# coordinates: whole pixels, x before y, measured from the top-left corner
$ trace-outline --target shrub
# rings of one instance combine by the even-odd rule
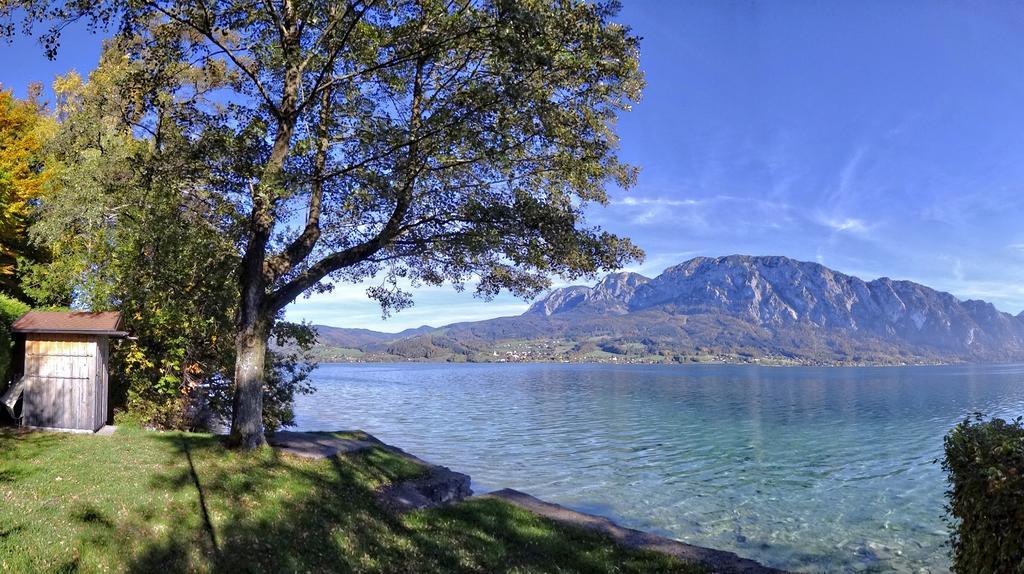
[[[11,376],[9,372],[12,361],[14,342],[11,330],[12,323],[29,311],[30,307],[25,303],[7,296],[0,294],[0,378],[0,391],[6,388]]]
[[[947,472],[950,488],[947,492],[953,527],[950,538],[954,571],[963,574],[1024,574],[1024,419],[1020,418],[1008,422],[997,418],[986,421],[980,414],[972,419],[966,419],[955,427],[944,439],[945,455],[942,468]]]

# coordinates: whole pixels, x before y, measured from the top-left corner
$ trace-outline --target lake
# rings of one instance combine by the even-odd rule
[[[727,550],[775,567],[810,572],[948,572],[944,507],[945,476],[935,459],[942,455],[942,437],[954,424],[975,410],[1007,418],[1024,414],[1024,365],[860,368],[720,366],[631,366],[538,364],[329,364],[318,367],[313,376],[317,393],[296,400],[297,430],[361,429],[425,459],[471,475],[476,492],[509,487],[583,511],[608,516],[627,526],[648,530],[694,544]]]

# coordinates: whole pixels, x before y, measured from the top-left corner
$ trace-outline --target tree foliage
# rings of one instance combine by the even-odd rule
[[[40,254],[27,242],[27,228],[30,223],[33,202],[38,199],[47,176],[44,167],[43,147],[53,127],[53,122],[46,116],[44,106],[39,98],[39,86],[33,85],[29,100],[18,100],[10,90],[0,90],[0,287],[4,292],[19,297],[23,296],[19,286],[17,270],[18,258],[36,258]]]
[[[5,390],[12,377],[12,365],[14,361],[14,338],[11,329],[14,322],[31,309],[22,301],[0,294],[0,394]],[[0,418],[5,416],[0,412]]]
[[[951,536],[953,571],[965,574],[1024,574],[1024,418],[1007,421],[996,418],[987,421],[979,414],[973,420],[966,419],[955,427],[944,439],[945,453],[943,468],[947,471],[950,489],[947,493],[950,514],[955,521]]]
[[[212,222],[217,204],[205,193],[207,148],[180,133],[178,123],[166,122],[152,140],[134,136],[132,117],[124,114],[133,107],[138,70],[114,42],[103,51],[102,60],[86,84],[75,73],[59,79],[54,86],[58,101],[60,127],[49,147],[49,180],[32,233],[35,240],[53,247],[53,262],[33,267],[26,280],[27,289],[40,303],[74,302],[75,306],[96,310],[116,308],[122,312],[127,328],[134,336],[112,354],[113,390],[118,403],[126,403],[139,421],[166,427],[189,428],[203,425],[210,414],[230,418],[230,401],[223,401],[233,376],[233,328],[238,296],[234,276],[238,259],[236,244]],[[265,423],[272,428],[291,422],[291,394],[307,390],[302,356],[271,356],[267,368],[274,374],[267,387],[269,406]],[[312,345],[303,329],[294,328],[282,337]],[[196,79],[177,74],[167,81],[190,82]]]
[[[638,65],[638,39],[612,19],[619,5],[571,0],[285,0],[254,3],[235,0],[62,2],[19,0],[0,10],[11,34],[19,14],[26,30],[45,23],[44,45],[56,51],[62,26],[79,19],[96,26],[117,26],[119,48],[139,75],[123,102],[136,134],[155,145],[163,133],[173,133],[206,153],[200,186],[211,207],[201,215],[235,244],[239,254],[233,439],[246,446],[262,445],[261,392],[266,345],[279,312],[297,296],[341,282],[377,281],[367,292],[389,311],[411,304],[403,285],[471,284],[486,298],[504,289],[527,297],[548,286],[552,274],[573,277],[617,267],[642,255],[629,241],[587,225],[582,217],[587,204],[606,202],[605,185],[630,186],[636,170],[617,159],[614,119],[639,98],[643,82]]]

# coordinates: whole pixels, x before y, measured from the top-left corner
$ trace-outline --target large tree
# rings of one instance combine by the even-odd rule
[[[219,91],[198,99],[188,88],[169,89],[167,81],[154,81],[161,93],[141,94],[134,101],[139,136],[154,132],[161,122],[178,122],[180,132],[203,142],[219,137],[228,153],[210,155],[210,187],[230,208],[213,210],[242,253],[236,272],[239,298],[235,336],[236,366],[231,439],[247,449],[263,444],[262,391],[267,341],[279,311],[304,292],[376,277],[380,284],[367,291],[388,310],[409,304],[403,285],[474,283],[479,294],[489,297],[504,289],[527,297],[546,287],[552,274],[573,277],[619,266],[642,255],[631,242],[585,224],[582,215],[586,204],[606,202],[605,185],[631,186],[636,170],[618,161],[613,124],[617,114],[639,98],[643,82],[638,65],[638,41],[625,26],[612,22],[618,3],[597,4],[576,0],[299,0],[83,1],[17,0],[0,5],[0,18],[9,34],[41,24],[44,44],[51,55],[59,48],[59,31],[70,22],[83,20],[94,26],[113,26],[128,58],[155,80],[180,72],[181,65],[227,80]],[[182,102],[179,109],[167,114],[168,102]]]

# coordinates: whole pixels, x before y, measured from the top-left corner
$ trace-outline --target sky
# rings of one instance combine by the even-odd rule
[[[782,255],[818,263],[867,280],[883,276],[916,281],[964,299],[983,299],[1014,315],[1024,310],[1024,6],[1014,2],[891,1],[694,1],[626,0],[618,19],[641,36],[641,66],[648,82],[642,101],[619,119],[620,158],[641,168],[638,184],[628,191],[609,187],[610,205],[588,209],[588,222],[631,238],[647,252],[645,261],[628,269],[650,276],[697,255]],[[333,292],[300,299],[286,310],[288,319],[385,331],[518,314],[529,304],[506,294],[487,302],[445,287],[415,290],[415,306],[384,320],[377,305],[366,298],[365,285],[339,285]],[[24,97],[29,81],[48,81],[72,68],[84,74],[98,61],[99,38],[83,30],[71,30],[56,62],[47,62],[40,47],[25,39],[0,48],[0,84]]]

